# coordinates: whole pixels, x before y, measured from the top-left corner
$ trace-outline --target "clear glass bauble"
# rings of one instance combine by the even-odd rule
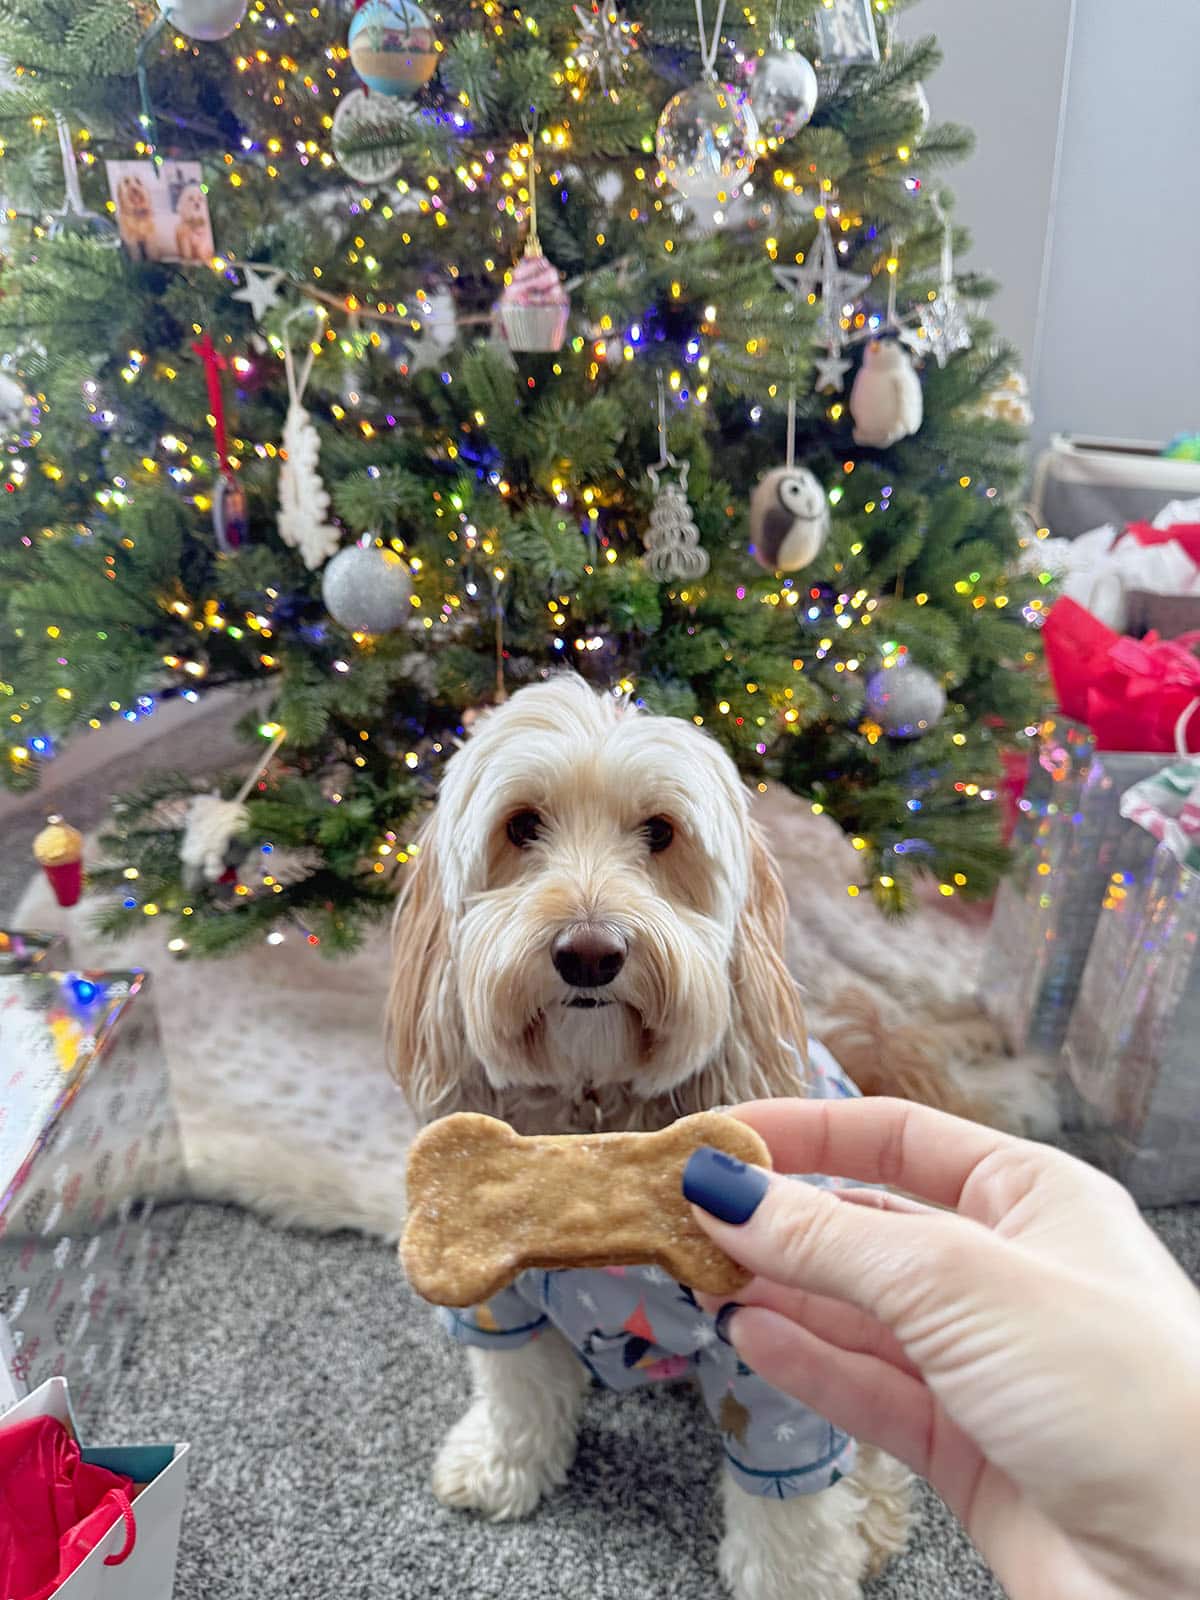
[[[768,150],[773,150],[800,131],[811,119],[818,100],[818,82],[815,70],[805,55],[775,43],[762,57],[752,59],[747,65],[750,105],[758,123],[760,139]]]
[[[759,130],[747,90],[714,81],[704,81],[676,94],[664,107],[656,129],[656,153],[663,175],[684,201],[695,208],[719,208],[732,199],[751,175],[756,158]]]
[[[361,183],[381,183],[394,176],[403,165],[403,156],[395,150],[403,124],[411,109],[407,102],[384,96],[372,95],[361,89],[352,89],[343,94],[334,113],[331,140],[334,156],[349,177]]]

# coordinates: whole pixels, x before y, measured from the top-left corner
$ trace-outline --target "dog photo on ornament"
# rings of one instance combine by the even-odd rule
[[[439,1501],[498,1521],[527,1516],[567,1478],[585,1390],[685,1379],[696,1383],[713,1423],[713,1462],[724,1513],[719,1572],[738,1600],[857,1600],[863,1581],[905,1546],[911,1518],[908,1470],[767,1384],[743,1363],[696,1296],[672,1241],[691,1218],[678,1196],[682,1157],[652,1204],[631,1207],[622,1185],[679,1120],[764,1097],[854,1097],[859,1091],[826,1050],[808,1037],[796,987],[783,960],[786,898],[735,764],[715,738],[685,720],[653,715],[566,672],[523,688],[479,720],[449,761],[397,911],[389,1024],[392,1069],[423,1124],[409,1167],[409,1228],[401,1252],[415,1288],[438,1303],[446,1334],[465,1346],[474,1398],[438,1448],[431,1481]],[[870,1087],[939,1101],[939,1082],[888,1084]],[[564,1175],[561,1194],[539,1178],[538,1160]],[[805,1178],[837,1189],[836,1173]]]
[[[162,262],[206,262],[213,257],[215,249],[209,209],[199,162],[165,161],[159,169],[151,161],[110,161],[105,164],[120,238],[134,260]]]

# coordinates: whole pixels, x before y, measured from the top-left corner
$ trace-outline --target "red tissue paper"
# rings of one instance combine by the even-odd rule
[[[1151,546],[1174,542],[1180,544],[1195,565],[1200,568],[1200,524],[1182,523],[1159,529],[1149,522],[1135,522],[1127,525],[1125,532],[1143,546]]]
[[[1010,844],[1020,817],[1019,803],[1025,793],[1031,769],[1031,760],[1027,753],[1010,750],[1001,752],[1002,774],[1000,789],[1002,804],[1002,843]]]
[[[1191,653],[1200,633],[1189,633],[1167,641],[1152,632],[1139,641],[1116,633],[1075,601],[1062,596],[1049,613],[1042,633],[1046,657],[1062,711],[1091,728],[1099,751],[1171,752],[1180,747],[1179,732],[1186,736],[1193,711],[1200,710],[1200,658]]]
[[[77,1442],[58,1418],[43,1416],[12,1424],[0,1430],[0,1594],[7,1600],[46,1600],[72,1573],[121,1517],[132,1531],[133,1517],[130,1502],[133,1480],[82,1460]],[[129,1538],[122,1556],[105,1558],[109,1565],[125,1558],[133,1547]]]

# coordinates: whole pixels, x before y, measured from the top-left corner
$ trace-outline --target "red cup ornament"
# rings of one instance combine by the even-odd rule
[[[72,908],[81,898],[83,879],[83,839],[80,832],[65,822],[61,816],[51,815],[47,820],[47,826],[34,838],[33,855],[45,871],[59,906]]]
[[[214,488],[213,511],[214,530],[218,546],[223,552],[232,553],[244,547],[247,541],[248,512],[245,492],[237,479],[223,472],[218,478]]]

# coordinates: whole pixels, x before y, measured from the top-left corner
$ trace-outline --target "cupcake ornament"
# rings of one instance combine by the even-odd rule
[[[537,230],[536,189],[536,165],[532,158],[535,128],[531,125],[526,128],[531,150],[530,205],[530,226],[524,250],[499,301],[499,316],[509,348],[515,352],[550,353],[558,351],[564,342],[570,311],[570,300],[558,271],[544,255]]]
[[[33,854],[43,868],[59,906],[72,907],[80,900],[83,884],[83,836],[59,815],[55,814],[48,817],[47,824],[38,834],[33,843]]]

